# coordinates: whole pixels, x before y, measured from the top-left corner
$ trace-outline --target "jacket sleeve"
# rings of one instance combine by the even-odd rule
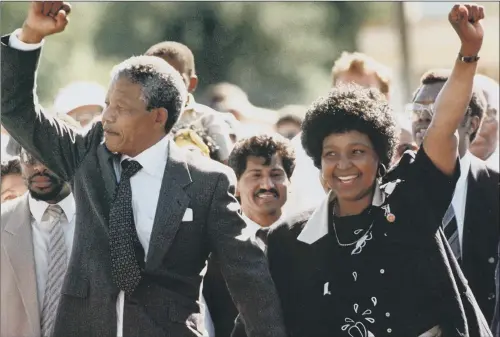
[[[1,85],[2,89],[1,102],[1,123],[9,133],[19,144],[61,178],[67,181],[71,179],[88,150],[92,139],[102,133],[102,128],[99,124],[89,130],[87,134],[80,133],[45,113],[39,104],[36,92],[36,73],[41,52],[41,48],[30,51],[25,51],[13,48],[9,44],[10,35],[1,37]]]
[[[245,225],[244,221],[239,214],[239,205],[234,197],[235,181],[234,173],[230,172],[226,174],[220,174],[211,203],[208,227],[212,251],[220,263],[221,271],[227,283],[229,291],[241,316],[248,337],[282,337],[286,336],[280,301],[273,281],[270,274],[265,254],[255,243],[250,236],[241,233]]]

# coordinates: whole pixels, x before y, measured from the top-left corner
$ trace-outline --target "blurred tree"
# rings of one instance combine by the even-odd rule
[[[294,103],[308,103],[330,87],[330,70],[333,62],[343,50],[355,51],[357,31],[377,5],[367,2],[109,2],[90,3],[74,2],[71,21],[66,31],[47,40],[43,55],[38,80],[40,97],[46,101],[51,101],[59,88],[73,80],[94,80],[106,84],[112,65],[130,56],[142,53],[151,45],[164,40],[175,40],[186,44],[194,51],[200,83],[199,92],[211,83],[227,81],[237,84],[247,91],[253,104],[275,108]],[[27,3],[1,2],[1,31],[5,34],[20,26],[26,13]]]

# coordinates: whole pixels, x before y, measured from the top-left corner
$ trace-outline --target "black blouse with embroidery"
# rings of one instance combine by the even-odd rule
[[[381,207],[371,206],[359,215],[339,218],[333,216],[331,201],[328,210],[328,234],[309,244],[297,239],[312,213],[303,214],[272,230],[268,237],[268,254],[270,269],[282,302],[286,323],[291,336],[310,337],[361,337],[402,336],[415,337],[438,325],[445,331],[451,327],[447,299],[454,295],[449,291],[449,281],[440,251],[439,239],[436,234],[443,215],[451,200],[455,184],[459,176],[459,164],[452,178],[447,176],[437,169],[421,148],[413,161],[406,157],[391,176],[394,180],[381,187],[386,196]]]

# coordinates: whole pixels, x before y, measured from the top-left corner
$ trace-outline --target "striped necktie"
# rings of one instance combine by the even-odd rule
[[[453,252],[459,264],[461,260],[461,250],[459,237],[458,232],[458,228],[455,213],[451,203],[445,214],[442,221],[443,229],[444,233]]]
[[[46,337],[51,336],[56,316],[62,286],[67,267],[67,248],[65,242],[63,229],[59,223],[62,215],[63,211],[59,205],[50,205],[47,209],[42,220],[47,222],[47,227],[50,228],[50,236],[48,250],[48,270],[47,281],[44,294],[43,307],[41,317],[41,327],[42,337]]]

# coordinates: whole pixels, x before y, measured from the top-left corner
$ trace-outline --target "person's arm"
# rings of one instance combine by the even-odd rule
[[[454,172],[458,153],[458,140],[455,132],[463,119],[471,98],[474,78],[477,67],[477,61],[467,62],[457,59],[453,68],[451,75],[436,99],[434,115],[424,138],[423,145],[426,153],[436,167],[444,173],[451,176]],[[480,22],[484,17],[483,7],[472,4],[465,5],[455,5],[449,15],[449,20],[461,41],[460,55],[467,57],[473,57],[478,56],[483,41],[483,30]]]
[[[91,130],[86,136],[76,132],[44,112],[39,104],[36,94],[36,72],[44,37],[62,30],[67,22],[65,15],[69,12],[68,5],[61,2],[32,2],[24,27],[9,35],[1,38],[1,84],[2,88],[1,105],[1,121],[3,126],[18,143],[60,177],[67,181],[71,179],[88,149],[91,138],[96,135],[95,129]],[[49,8],[55,8],[55,17],[48,16]]]
[[[238,213],[239,206],[234,196],[236,177],[229,170],[227,174],[220,174],[210,207],[211,212],[208,221],[208,230],[212,253],[219,262],[222,274],[227,283],[228,289],[245,325],[247,337],[285,337],[286,335],[280,302],[272,279],[269,270],[265,254],[252,240],[249,234],[246,238],[242,233],[245,223]]]

